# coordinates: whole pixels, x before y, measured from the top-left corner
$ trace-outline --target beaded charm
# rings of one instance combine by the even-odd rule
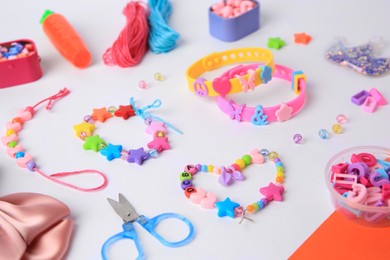
[[[192,164],[185,166],[183,171],[179,177],[181,183],[180,185],[186,197],[192,202],[196,204],[200,204],[203,208],[211,209],[216,208],[218,209],[217,215],[220,217],[228,216],[232,218],[238,217],[241,218],[240,224],[244,219],[252,220],[246,217],[246,213],[254,213],[265,207],[272,201],[283,201],[284,188],[282,184],[284,181],[284,167],[277,152],[270,152],[266,149],[254,149],[250,154],[246,154],[227,167],[217,167],[212,165]],[[230,185],[236,181],[243,181],[245,178],[241,171],[251,164],[261,164],[267,161],[274,161],[276,168],[276,177],[274,183],[270,182],[268,186],[259,188],[259,191],[264,197],[255,202],[248,205],[245,208],[238,203],[233,201],[230,197],[220,200],[211,192],[206,192],[202,187],[195,187],[193,182],[195,175],[201,172],[208,172],[213,173],[218,176],[218,181],[221,185],[226,186]]]
[[[64,88],[58,93],[37,103],[36,105],[30,106],[19,112],[17,116],[7,123],[6,128],[7,129],[5,135],[1,139],[2,144],[6,147],[7,152],[10,157],[15,158],[18,166],[22,168],[27,168],[30,172],[35,172],[52,181],[71,188],[82,191],[94,191],[102,189],[107,185],[107,179],[105,175],[99,171],[95,170],[84,170],[68,172],[61,172],[47,175],[41,171],[29,153],[25,152],[21,145],[18,142],[18,132],[22,130],[23,125],[28,121],[32,119],[36,111],[35,108],[44,102],[49,101],[45,108],[48,110],[52,107],[52,102],[63,97],[64,97],[70,93],[68,89]],[[63,177],[74,175],[79,175],[82,174],[96,174],[103,178],[103,183],[97,187],[87,188],[80,187],[60,180]]]
[[[124,106],[120,105],[119,108],[112,107],[106,108],[94,109],[91,115],[84,116],[84,121],[78,124],[73,127],[77,137],[84,141],[83,148],[86,150],[91,150],[105,156],[108,161],[119,158],[130,163],[137,163],[138,165],[142,165],[144,161],[152,158],[156,158],[163,150],[167,150],[171,148],[168,141],[166,126],[168,126],[179,132],[179,131],[172,126],[161,119],[152,115],[145,111],[151,108],[157,108],[161,106],[161,100],[156,100],[150,105],[143,108],[138,108],[135,106],[133,98],[130,99],[130,104]],[[147,126],[145,131],[148,134],[152,135],[152,141],[147,144],[148,150],[142,147],[127,150],[123,149],[122,145],[116,145],[111,143],[107,143],[98,135],[94,135],[97,121],[103,123],[108,119],[115,117],[121,117],[126,120],[134,116],[139,116],[143,118]]]

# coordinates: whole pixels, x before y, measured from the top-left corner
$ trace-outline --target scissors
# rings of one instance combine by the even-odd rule
[[[133,240],[138,252],[137,260],[144,259],[144,253],[141,246],[136,232],[133,225],[134,221],[138,223],[165,246],[170,247],[179,247],[187,244],[194,238],[194,229],[192,223],[187,218],[175,213],[164,213],[156,216],[150,219],[142,215],[137,214],[134,208],[126,198],[119,192],[119,202],[109,198],[107,199],[114,210],[123,219],[124,223],[122,226],[123,231],[107,239],[103,245],[101,251],[102,259],[107,260],[108,258],[108,252],[111,245],[120,240],[125,239]],[[162,221],[171,218],[179,219],[188,226],[189,230],[187,237],[180,241],[174,242],[168,241],[155,231],[157,225]]]

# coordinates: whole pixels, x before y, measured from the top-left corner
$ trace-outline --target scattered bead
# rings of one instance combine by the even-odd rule
[[[325,129],[320,129],[318,133],[320,138],[323,139],[327,139],[329,138],[329,134],[327,130]]]
[[[346,116],[344,114],[340,114],[336,116],[336,121],[341,124],[343,124],[347,122],[348,121]]]
[[[312,39],[312,37],[303,32],[304,33],[300,33],[294,34],[294,42],[297,43],[307,45]]]
[[[164,76],[160,73],[158,72],[154,74],[154,79],[158,81],[163,81],[164,80]]]
[[[141,80],[138,85],[139,87],[139,88],[143,89],[147,89],[149,87],[147,83],[143,80]]]
[[[293,139],[294,143],[298,144],[302,144],[303,143],[303,139],[301,134],[295,134],[293,137]]]
[[[343,127],[339,124],[334,124],[332,127],[332,131],[337,134],[339,134],[343,133]]]
[[[285,41],[278,37],[274,38],[269,38],[267,43],[267,47],[270,48],[278,50],[280,49],[286,45]]]

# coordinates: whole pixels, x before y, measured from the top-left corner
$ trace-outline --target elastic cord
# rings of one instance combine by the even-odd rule
[[[105,188],[107,185],[107,178],[102,172],[95,170],[91,170],[89,169],[76,171],[68,172],[61,172],[48,175],[47,175],[38,169],[36,167],[34,170],[44,177],[52,181],[65,186],[72,188],[76,190],[87,192],[96,191]],[[58,178],[66,177],[74,175],[88,174],[88,173],[100,175],[103,179],[103,183],[99,186],[91,188],[84,188],[74,185],[58,180]]]
[[[170,16],[172,12],[172,6],[169,0],[148,0],[148,4],[150,9],[150,14],[148,18],[150,28],[149,41],[149,47],[152,52],[157,54],[162,53],[166,53],[172,50],[176,47],[176,43],[180,36],[177,32],[172,29],[167,23],[167,21]]]

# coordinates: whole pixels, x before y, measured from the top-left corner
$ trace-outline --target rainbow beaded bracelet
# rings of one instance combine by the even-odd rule
[[[171,148],[168,141],[166,126],[168,126],[179,132],[181,132],[160,118],[158,118],[145,111],[151,108],[157,108],[161,106],[161,100],[155,100],[151,105],[141,108],[136,108],[133,97],[130,100],[130,104],[124,106],[120,105],[118,109],[112,106],[108,108],[93,109],[93,114],[84,116],[84,120],[82,123],[78,124],[73,127],[77,137],[84,141],[83,148],[86,150],[90,150],[101,153],[109,161],[118,158],[120,158],[130,163],[137,163],[138,165],[142,165],[144,161],[152,158],[156,158],[163,150],[167,150]],[[153,136],[152,141],[147,144],[148,150],[147,150],[142,147],[135,149],[124,150],[122,145],[115,145],[111,143],[107,143],[98,135],[92,135],[96,127],[96,121],[103,123],[108,119],[114,117],[121,117],[126,120],[134,116],[138,116],[144,119],[145,123],[148,125],[145,131]]]
[[[184,192],[185,196],[192,202],[196,204],[201,204],[202,208],[210,209],[217,208],[219,217],[228,216],[232,218],[239,217],[241,218],[240,224],[243,219],[250,219],[246,217],[246,212],[250,213],[254,213],[265,207],[272,201],[282,201],[283,199],[284,188],[282,184],[284,181],[284,167],[277,153],[275,152],[270,152],[265,149],[260,150],[254,149],[251,153],[243,156],[228,167],[216,167],[212,165],[203,165],[199,164],[193,165],[192,164],[185,166],[184,171],[180,174],[181,188]],[[270,182],[268,186],[259,188],[259,191],[264,197],[257,201],[248,205],[244,209],[240,204],[233,201],[228,197],[223,200],[218,201],[216,196],[210,192],[206,192],[203,188],[194,186],[193,180],[195,175],[200,172],[212,172],[218,175],[218,180],[220,184],[226,186],[231,184],[235,181],[243,181],[245,178],[241,171],[247,166],[251,164],[263,164],[266,160],[275,162],[276,170],[276,177],[274,183]]]

